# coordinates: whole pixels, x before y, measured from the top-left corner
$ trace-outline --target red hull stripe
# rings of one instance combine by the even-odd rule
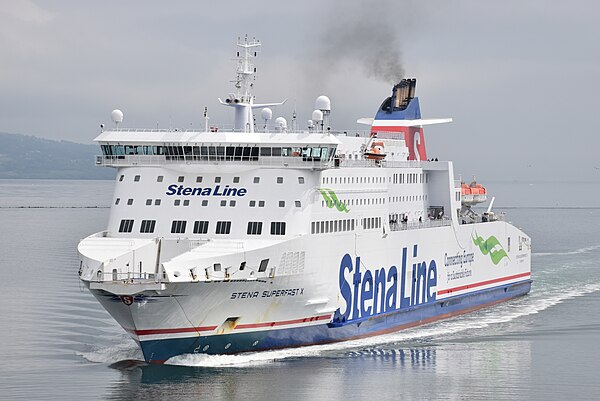
[[[139,336],[145,335],[162,334],[184,333],[189,332],[194,332],[211,331],[215,330],[218,326],[204,326],[200,327],[177,328],[165,329],[156,329],[134,330],[129,331]]]
[[[523,273],[495,279],[484,281],[477,283],[465,285],[443,290],[438,291],[437,294],[440,295],[451,293],[456,291],[460,291],[487,285],[514,279],[526,277],[530,276],[530,272]]]
[[[305,323],[330,319],[331,315],[327,314],[328,315],[323,315],[310,317],[299,319],[283,321],[262,323],[244,324],[237,325],[234,329],[240,329],[259,328],[279,326],[296,324]],[[159,334],[170,334],[194,332],[214,331],[218,326],[202,326],[200,327],[174,328],[162,329],[127,330],[130,332],[139,336]]]
[[[237,329],[241,329],[258,328],[271,327],[285,325],[289,325],[309,322],[327,320],[332,316],[329,314],[326,315],[323,315],[306,318],[276,322],[259,323],[249,324],[240,324],[234,327]]]

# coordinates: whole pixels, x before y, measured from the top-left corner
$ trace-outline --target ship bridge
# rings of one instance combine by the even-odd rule
[[[103,153],[96,158],[96,165],[115,167],[135,166],[188,165],[240,165],[322,169],[332,167],[337,148],[340,143],[336,136],[323,133],[267,133],[216,132],[146,130],[117,130],[103,132],[94,140],[100,144]]]

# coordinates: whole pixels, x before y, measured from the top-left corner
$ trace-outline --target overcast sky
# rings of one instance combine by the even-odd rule
[[[473,173],[483,180],[521,181],[552,180],[600,181],[600,2],[574,0],[566,2],[529,0],[477,1],[314,1],[190,1],[159,2],[138,1],[0,0],[0,131],[90,143],[99,131],[99,123],[110,124],[110,111],[117,107],[125,112],[124,127],[202,128],[202,110],[207,105],[212,123],[232,124],[231,110],[217,104],[216,97],[226,97],[233,89],[235,42],[239,35],[256,36],[264,45],[255,65],[259,68],[255,94],[258,102],[289,101],[273,113],[290,119],[295,106],[301,125],[310,117],[316,96],[326,94],[332,99],[332,128],[354,131],[358,117],[372,117],[383,99],[389,95],[392,81],[402,76],[416,77],[423,118],[454,117],[452,124],[427,128],[425,133],[428,155],[455,162],[457,173],[468,179]]]

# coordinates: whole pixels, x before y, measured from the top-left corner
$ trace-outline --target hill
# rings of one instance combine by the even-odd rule
[[[95,156],[101,153],[98,145],[88,145],[65,141],[57,141],[16,134],[0,133],[0,179],[114,179],[116,170],[108,168],[102,168],[95,166]]]

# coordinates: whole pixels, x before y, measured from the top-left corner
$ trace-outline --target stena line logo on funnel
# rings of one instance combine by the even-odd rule
[[[360,260],[359,255],[354,262],[349,254],[345,254],[341,260],[339,274],[339,289],[345,305],[337,309],[334,316],[334,321],[341,322],[359,320],[380,314],[392,312],[400,309],[436,301],[437,269],[436,263],[433,259],[428,262],[418,260],[418,245],[414,244],[411,261],[409,259],[407,247],[403,247],[400,268],[394,265],[387,268],[382,267],[373,271],[365,269]],[[407,276],[409,272],[413,273]]]

